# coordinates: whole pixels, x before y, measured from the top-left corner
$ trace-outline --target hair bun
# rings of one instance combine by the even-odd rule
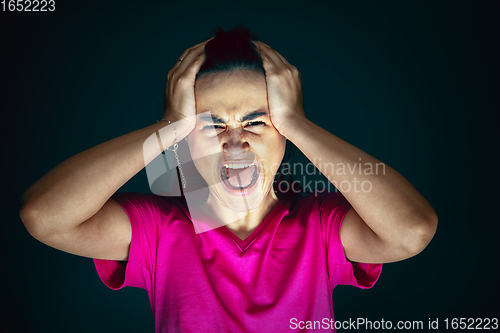
[[[207,55],[207,59],[198,72],[197,78],[211,73],[224,72],[230,72],[234,70],[251,70],[259,72],[265,75],[262,59],[255,46],[252,42],[258,40],[257,36],[249,31],[249,29],[240,24],[231,30],[226,32],[219,25],[213,39],[208,42],[205,46],[205,51]]]

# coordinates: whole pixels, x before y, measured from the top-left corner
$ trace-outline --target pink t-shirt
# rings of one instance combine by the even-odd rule
[[[116,193],[113,197],[125,210],[130,220],[132,231],[132,238],[128,262],[94,259],[97,271],[102,281],[111,289],[120,289],[126,286],[142,288],[148,292],[155,321],[155,332],[259,332],[298,332],[305,331],[298,328],[299,322],[316,321],[323,323],[333,318],[332,291],[336,285],[351,285],[361,288],[370,288],[375,284],[382,270],[382,264],[351,263],[346,259],[340,238],[340,225],[350,205],[340,192],[304,196],[293,194],[279,201],[270,213],[249,237],[242,241],[225,226],[210,231],[196,234],[185,200],[181,197],[163,197],[152,194],[134,193]],[[317,332],[335,331],[318,325]]]

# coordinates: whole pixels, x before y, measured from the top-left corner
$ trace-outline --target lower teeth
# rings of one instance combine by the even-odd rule
[[[254,172],[252,178],[250,182],[247,186],[239,187],[234,187],[229,181],[226,169],[224,166],[222,166],[221,171],[221,177],[226,186],[232,189],[238,190],[242,190],[248,188],[254,184],[258,176],[257,167],[254,165],[253,165],[249,167],[254,167]]]

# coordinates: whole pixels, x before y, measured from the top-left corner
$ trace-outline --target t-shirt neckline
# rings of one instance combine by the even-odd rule
[[[257,239],[260,234],[271,221],[273,221],[288,200],[280,199],[264,219],[253,231],[250,235],[243,240],[234,233],[225,225],[222,226],[216,229],[225,234],[234,242],[241,252],[245,252]]]

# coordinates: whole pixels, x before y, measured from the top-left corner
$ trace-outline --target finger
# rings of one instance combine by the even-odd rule
[[[259,41],[263,46],[264,51],[265,50],[268,50],[270,54],[276,54],[283,63],[287,65],[291,65],[290,64],[280,53],[273,49],[268,45],[264,43]]]
[[[202,46],[206,45],[206,43],[207,43],[215,37],[212,37],[200,43],[184,51],[182,55],[177,60],[175,65],[178,66],[179,66],[181,62],[182,62],[189,52]]]
[[[182,74],[189,65],[200,53],[204,53],[205,49],[204,47],[208,41],[212,39],[212,38],[204,42],[198,44],[186,50],[183,54],[179,60],[183,61],[177,61],[173,68],[169,72],[167,77],[169,81],[174,75],[178,77]]]
[[[284,63],[287,65],[291,65],[280,53],[273,49],[273,50],[280,58],[283,62]]]
[[[201,52],[186,69],[183,73],[182,75],[187,75],[192,78],[195,79],[196,75],[205,61],[207,56],[205,52]],[[193,88],[194,86],[194,81],[193,83]]]
[[[164,110],[167,110],[167,105],[170,99],[175,95],[173,92],[180,88],[181,90],[185,88],[189,88],[194,89],[196,75],[199,71],[206,59],[206,53],[202,51],[190,64],[185,71],[179,74],[179,71],[178,71],[170,77],[168,79],[165,90],[164,106]],[[177,81],[177,77],[178,78],[182,76],[185,76],[187,80]]]
[[[185,50],[179,59],[180,60],[184,59],[188,52],[201,46],[207,43],[215,37],[212,37],[208,39],[189,48]]]
[[[176,69],[173,74],[174,75],[178,77],[182,75],[191,64],[202,54],[206,55],[205,50],[205,43],[202,43],[195,48],[191,49],[182,60],[183,61],[179,61]]]
[[[263,60],[266,71],[269,71],[269,66],[274,67],[281,68],[285,66],[285,64],[281,60],[278,55],[277,55],[270,50],[265,48],[267,47],[263,47],[263,43],[259,43],[258,45],[259,53],[260,53]]]

